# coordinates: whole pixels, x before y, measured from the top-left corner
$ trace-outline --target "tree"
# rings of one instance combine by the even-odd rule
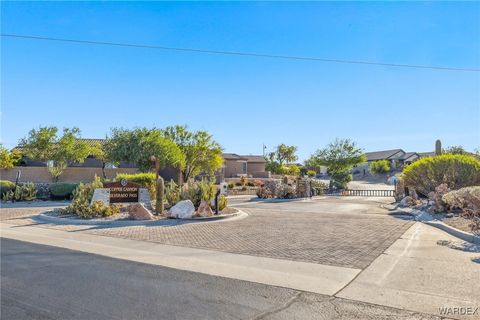
[[[370,164],[369,169],[372,174],[384,174],[389,172],[390,170],[390,162],[387,160],[377,160],[379,161],[374,161]]]
[[[147,172],[151,167],[151,156],[155,156],[159,161],[161,167],[171,166],[182,169],[185,163],[185,158],[180,148],[172,140],[165,136],[162,130],[157,128],[150,129],[144,128],[138,128],[131,130],[120,128],[112,128],[110,136],[106,141],[103,150],[103,158],[114,163],[118,163],[124,161],[134,164],[143,172]]]
[[[341,188],[345,188],[352,178],[350,173],[353,166],[366,162],[366,157],[361,149],[356,146],[356,143],[348,139],[336,139],[335,141],[329,144],[326,148],[318,150],[309,160],[309,162],[314,163],[318,166],[326,166],[329,174],[330,175],[335,186]]]
[[[214,141],[212,136],[205,131],[189,131],[186,126],[176,125],[178,126],[169,126],[163,130],[165,136],[174,141],[181,151],[185,160],[185,165],[182,171],[183,180],[186,181],[190,178],[197,176],[201,173],[212,174],[221,168],[223,164],[222,149],[220,145],[215,141]]]
[[[462,146],[450,146],[443,150],[442,154],[458,154],[462,155],[469,154]]]
[[[297,152],[297,147],[295,146],[290,146],[283,144],[279,144],[274,152],[274,157],[279,164],[283,166],[284,163],[289,164],[297,160],[298,158],[295,153]]]
[[[71,128],[64,128],[61,136],[58,136],[58,129],[55,127],[40,127],[38,130],[32,129],[26,138],[21,139],[19,146],[21,147],[24,155],[32,159],[43,161],[52,161],[53,165],[48,167],[54,181],[58,181],[59,176],[61,175],[67,166],[73,163],[83,163],[90,153],[90,146],[85,142],[80,140],[81,133],[79,129],[75,127]]]
[[[279,144],[275,149],[275,151],[271,152],[265,157],[266,162],[266,170],[278,174],[285,174],[284,164],[289,164],[297,160],[299,158],[295,154],[297,150],[297,146],[290,146],[283,144]]]
[[[17,151],[10,151],[1,144],[0,145],[0,168],[3,169],[10,169],[18,165],[21,159],[21,154]]]

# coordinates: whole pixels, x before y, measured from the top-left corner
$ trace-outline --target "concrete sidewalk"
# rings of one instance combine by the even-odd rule
[[[78,232],[69,232],[37,227],[12,225],[1,223],[1,237],[40,244],[59,247],[121,259],[169,267],[186,271],[190,271],[265,284],[328,295],[333,295],[350,282],[361,270],[357,269],[286,260],[268,258],[199,249],[174,246],[142,241],[107,237]]]
[[[480,255],[480,247],[464,242],[448,234],[433,227],[417,222],[399,239],[382,254],[353,281],[336,295],[338,297],[437,315],[461,319],[480,319],[480,265],[476,260]],[[442,245],[445,241],[463,246],[474,252],[467,252]],[[440,308],[452,308],[448,314],[440,314]],[[470,308],[470,312],[477,310],[475,314],[460,315],[459,312],[465,312]],[[462,308],[455,315],[453,308]]]

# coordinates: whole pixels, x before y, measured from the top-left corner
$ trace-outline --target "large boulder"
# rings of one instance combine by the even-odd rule
[[[170,209],[168,213],[169,217],[174,218],[183,219],[187,219],[192,218],[194,213],[195,213],[195,208],[191,200],[184,200],[179,202],[171,208]]]
[[[154,218],[153,214],[142,204],[140,203],[136,203],[129,206],[128,209],[130,219],[137,220],[153,220]]]
[[[209,217],[213,215],[213,212],[210,206],[207,201],[202,200],[200,205],[197,211],[198,216],[203,217]]]

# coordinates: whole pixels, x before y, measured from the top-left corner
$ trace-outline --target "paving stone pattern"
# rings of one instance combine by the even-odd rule
[[[222,251],[232,253],[275,258],[363,269],[367,266],[405,232],[414,223],[409,220],[378,213],[378,204],[360,204],[364,207],[370,205],[376,214],[345,213],[337,214],[330,212],[315,211],[316,206],[306,210],[297,211],[303,206],[290,203],[277,210],[279,204],[272,205],[271,211],[265,203],[257,210],[254,204],[242,209],[250,215],[246,218],[234,221],[163,226],[122,226],[118,227],[100,226],[78,226],[43,224],[37,224],[41,227],[48,227],[68,231],[78,231],[107,236],[154,242],[171,245]],[[21,209],[1,209],[2,220],[8,217],[10,223],[35,225],[33,220],[25,218],[15,218],[15,210],[22,217],[26,214]],[[35,211],[29,208],[29,214]],[[364,208],[361,212],[369,212]]]

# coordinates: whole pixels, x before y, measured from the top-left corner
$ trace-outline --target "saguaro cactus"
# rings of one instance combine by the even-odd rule
[[[156,206],[155,210],[157,215],[159,215],[163,214],[164,208],[164,194],[165,196],[164,187],[164,180],[160,175],[157,180],[156,187]]]
[[[441,142],[440,140],[436,140],[435,147],[435,155],[441,155],[442,153],[442,147]]]

